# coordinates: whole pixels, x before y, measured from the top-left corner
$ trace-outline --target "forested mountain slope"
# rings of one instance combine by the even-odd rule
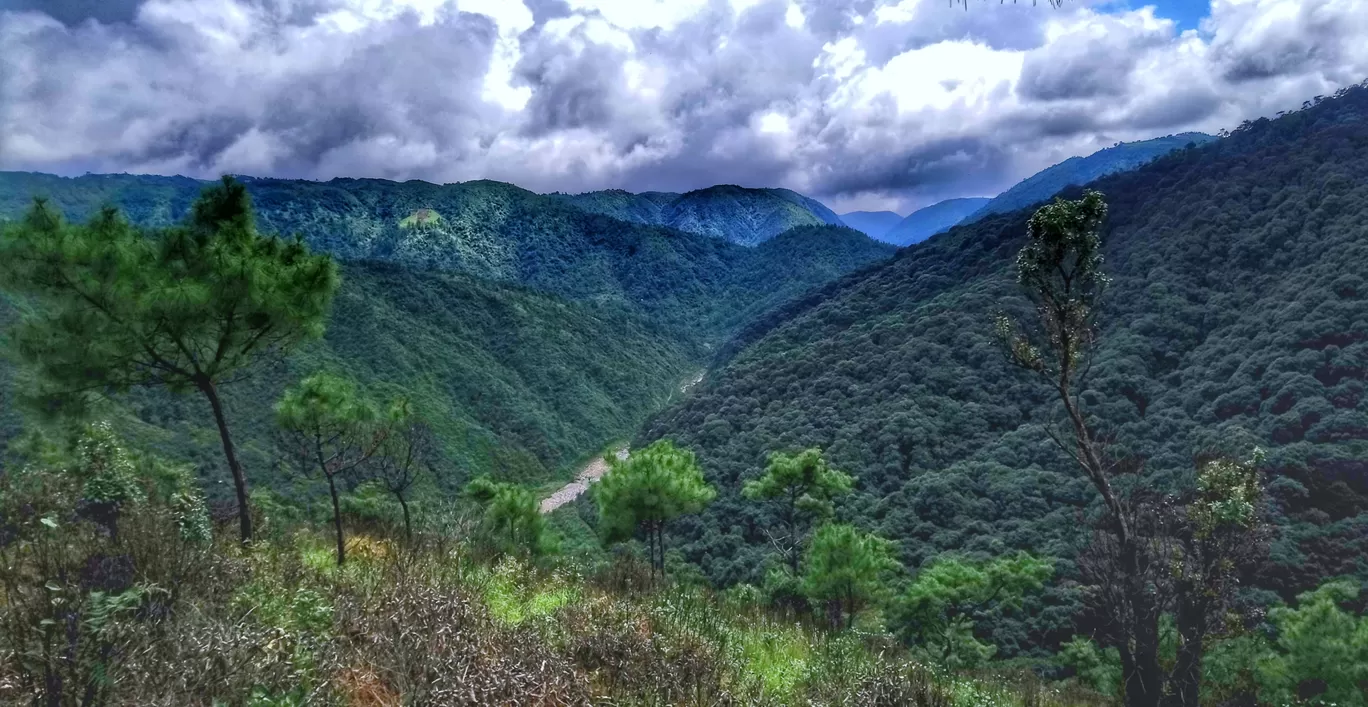
[[[1278,533],[1269,561],[1247,583],[1288,596],[1343,573],[1368,579],[1368,183],[1368,89],[1358,87],[1297,113],[1243,125],[1227,139],[1174,153],[1138,170],[1096,181],[1111,206],[1105,231],[1106,269],[1112,276],[1087,406],[1119,445],[1148,459],[1144,484],[1172,489],[1191,477],[1194,453],[1210,448],[1245,455],[1254,444],[1267,448]],[[1026,211],[988,217],[900,252],[891,262],[841,279],[756,323],[722,352],[722,362],[684,402],[651,421],[643,438],[669,437],[695,450],[722,494],[705,515],[682,530],[685,553],[717,581],[755,581],[768,551],[764,529],[775,523],[763,506],[740,499],[740,482],[759,474],[768,451],[822,446],[836,467],[859,476],[858,492],[842,513],[896,541],[911,568],[944,551],[996,554],[1018,547],[1065,558],[1064,582],[1020,621],[993,620],[994,639],[1008,651],[1068,637],[1070,566],[1093,492],[1041,429],[1055,409],[1036,382],[1010,367],[993,337],[992,314],[1001,310],[1028,313],[1010,267],[1024,240]]]
[[[344,369],[366,385],[413,394],[434,419],[452,464],[468,473],[492,472],[527,481],[544,479],[615,438],[626,436],[664,403],[738,324],[800,292],[891,254],[893,249],[848,229],[824,226],[792,230],[755,249],[665,228],[641,226],[587,213],[509,185],[490,182],[445,186],[365,180],[337,180],[327,183],[247,179],[263,230],[302,234],[313,246],[333,253],[347,263],[325,342],[297,353],[284,367],[228,391],[236,425],[242,427],[249,473],[265,474],[271,461],[269,411],[284,384],[324,365]],[[82,220],[106,203],[120,206],[134,222],[156,227],[180,219],[205,183],[184,178],[97,174],[74,179],[27,173],[0,173],[0,215],[20,217],[35,194],[47,196],[72,219]],[[222,456],[198,401],[135,393],[131,408],[152,444],[212,465]],[[16,391],[9,362],[0,363],[0,398],[13,401]],[[9,407],[0,421],[0,444],[17,430],[18,418]],[[0,303],[0,325],[16,316],[12,303]],[[193,434],[174,433],[189,424]]]
[[[718,239],[680,230],[636,224],[591,213],[503,182],[481,181],[445,185],[366,179],[336,179],[326,182],[245,178],[263,231],[300,235],[311,245],[345,261],[378,260],[414,268],[462,271],[482,278],[522,284],[574,300],[622,303],[658,321],[705,337],[739,324],[738,302],[749,310],[784,300],[821,280],[806,270],[808,265],[823,273],[847,270],[887,256],[892,249],[865,238],[840,237],[818,247],[828,260],[809,263],[786,259],[783,272],[773,271],[763,255]],[[186,178],[133,175],[88,175],[72,179],[37,173],[0,172],[0,217],[16,218],[27,209],[34,195],[46,196],[72,220],[83,220],[107,203],[119,206],[133,223],[162,227],[179,219],[206,183]],[[773,196],[772,200],[799,209],[793,203]],[[821,223],[819,218],[810,215],[803,223]]]
[[[966,218],[964,222],[971,222],[990,214],[1012,212],[1047,200],[1070,185],[1083,185],[1108,175],[1134,169],[1159,157],[1184,148],[1189,144],[1202,145],[1217,138],[1203,133],[1184,133],[1131,143],[1121,143],[1084,157],[1074,157],[1039,172],[1005,191]]]
[[[898,246],[905,246],[920,242],[949,229],[990,202],[988,198],[961,198],[947,200],[919,209],[903,219],[879,239]]]
[[[634,194],[619,189],[571,195],[557,194],[550,195],[586,211],[641,224],[667,226],[748,246],[756,245],[794,227],[813,225],[845,225],[835,213],[817,201],[787,189],[753,189],[730,185],[720,185],[681,194],[650,192]]]

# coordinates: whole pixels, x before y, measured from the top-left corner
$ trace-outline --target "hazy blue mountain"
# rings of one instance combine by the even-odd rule
[[[573,194],[556,193],[547,196],[572,204],[583,210],[641,224],[664,226],[723,239],[746,246],[754,246],[794,227],[824,225],[844,226],[842,219],[820,202],[787,189],[753,189],[730,185],[719,185],[681,194],[662,192],[647,192],[636,194],[620,190],[611,190]]]
[[[880,211],[876,212],[862,211],[840,214],[841,220],[848,226],[864,233],[868,236],[882,241],[885,235],[899,223],[904,217],[892,211]]]
[[[910,214],[878,239],[897,246],[905,246],[920,242],[936,234],[946,231],[990,202],[989,198],[962,198],[943,201],[923,208]]]
[[[1068,186],[1085,184],[1107,175],[1131,170],[1190,144],[1200,145],[1218,139],[1205,133],[1190,132],[1131,143],[1121,143],[1084,157],[1074,157],[1044,170],[1019,183],[1001,194],[963,221],[972,222],[992,213],[1007,213],[1048,200]]]

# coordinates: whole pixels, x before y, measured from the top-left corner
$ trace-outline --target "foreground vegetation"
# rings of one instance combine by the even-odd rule
[[[767,611],[746,591],[717,596],[706,589],[652,582],[651,569],[631,552],[588,565],[499,552],[465,507],[428,507],[409,541],[399,523],[353,513],[347,521],[367,531],[348,540],[348,562],[339,568],[329,539],[311,528],[257,512],[258,540],[241,546],[233,529],[210,534],[208,517],[184,469],[123,447],[103,425],[81,431],[74,446],[28,444],[0,491],[4,576],[0,607],[0,703],[104,705],[700,704],[1003,705],[1091,704],[1103,701],[1087,691],[1050,688],[1025,675],[961,678],[911,661],[890,636],[855,632],[836,634]]]

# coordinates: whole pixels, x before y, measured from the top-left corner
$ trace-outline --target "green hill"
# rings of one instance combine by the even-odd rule
[[[1252,602],[1277,592],[1287,599],[1327,577],[1368,575],[1368,278],[1368,88],[1360,87],[1283,118],[1247,123],[1226,139],[1174,153],[1139,169],[1095,182],[1110,202],[1104,265],[1112,277],[1088,405],[1110,436],[1147,460],[1145,485],[1171,489],[1191,478],[1194,454],[1206,448],[1248,450],[1254,443],[1267,448],[1278,533],[1269,562],[1245,580]],[[892,261],[849,275],[757,321],[719,352],[718,365],[688,399],[652,420],[641,441],[666,435],[695,450],[722,493],[704,517],[683,530],[689,555],[717,582],[755,581],[769,551],[763,529],[775,522],[762,507],[739,498],[740,482],[759,473],[768,450],[822,446],[836,467],[859,476],[858,492],[843,514],[895,540],[911,568],[946,550],[992,555],[1016,548],[1073,558],[1093,492],[1041,430],[1054,406],[1039,388],[1008,365],[992,336],[991,315],[1000,308],[1028,312],[1009,268],[1025,239],[1026,211],[991,216],[900,252]],[[992,639],[1010,654],[1068,638],[1076,606],[1066,573],[1046,602],[1027,606],[1026,619],[994,619]]]
[[[1164,137],[1130,143],[1121,143],[1084,157],[1074,157],[1041,171],[1007,190],[967,217],[964,222],[971,222],[991,214],[1008,213],[1046,201],[1068,186],[1084,185],[1105,176],[1137,168],[1159,157],[1184,148],[1189,144],[1202,145],[1217,138],[1203,133],[1183,133]]]
[[[632,430],[668,400],[736,326],[800,292],[891,254],[892,249],[846,229],[827,227],[794,230],[756,250],[666,228],[640,226],[581,211],[506,184],[490,182],[443,186],[370,180],[336,180],[327,183],[247,179],[262,229],[301,234],[312,246],[332,252],[348,264],[325,341],[236,390],[234,423],[244,429],[248,468],[262,475],[271,465],[269,407],[286,383],[323,364],[343,368],[370,386],[412,393],[434,416],[451,461],[463,471],[500,473],[524,480],[544,480]],[[122,175],[94,175],[72,179],[29,173],[0,173],[0,213],[15,218],[28,206],[31,193],[46,195],[73,219],[83,219],[105,203],[118,205],[136,222],[155,227],[178,220],[205,183],[192,179]],[[221,456],[197,401],[142,393],[131,397],[129,424],[142,429],[151,444],[212,466]],[[0,419],[0,442],[18,428],[18,414],[8,409]],[[0,370],[0,396],[13,395],[12,369]],[[9,305],[0,320],[15,316]]]
[[[611,190],[571,195],[557,194],[549,195],[586,211],[646,225],[668,226],[692,233],[710,236],[751,247],[794,227],[816,225],[845,225],[837,215],[819,202],[787,189],[752,189],[731,185],[719,185],[682,194],[659,192],[631,193],[619,190]]]
[[[903,219],[883,235],[879,240],[900,246],[905,246],[920,242],[932,236],[948,230],[971,214],[988,204],[992,200],[985,198],[962,198],[945,200],[918,210]]]
[[[506,183],[482,181],[443,185],[368,179],[336,179],[326,182],[246,178],[262,230],[301,235],[308,244],[346,261],[377,260],[413,268],[458,271],[486,279],[521,284],[573,300],[622,304],[694,336],[709,338],[742,322],[735,304],[745,302],[748,311],[784,300],[826,277],[805,271],[805,265],[786,260],[784,272],[769,272],[763,256],[718,239],[667,228],[641,225],[586,212],[557,198],[538,195]],[[36,173],[0,172],[0,218],[20,216],[34,195],[49,197],[70,219],[83,220],[107,203],[118,206],[134,223],[163,227],[181,218],[205,182],[186,178],[133,175],[88,175],[74,179]],[[864,238],[840,240],[850,248],[840,254],[826,248],[823,255],[842,261],[837,270],[847,270],[892,253],[887,247]],[[820,273],[831,273],[830,262],[811,263]],[[776,197],[772,199],[798,210],[793,203]],[[745,292],[747,281],[760,289]]]

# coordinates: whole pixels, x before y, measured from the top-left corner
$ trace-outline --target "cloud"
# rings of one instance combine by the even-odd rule
[[[685,190],[720,183],[795,188],[842,208],[913,208],[945,197],[994,194],[1042,167],[1113,143],[1188,130],[1214,130],[1282,110],[1368,76],[1368,6],[1358,0],[1214,0],[1201,29],[1183,32],[1149,8],[1122,11],[1104,0],[1071,0],[1063,9],[973,2],[967,10],[934,0],[112,0],[0,0],[0,48],[8,70],[0,75],[0,168],[57,171],[131,171],[213,176],[224,171],[288,177],[372,176],[445,182],[480,178],[504,179],[540,191],[608,188]]]

